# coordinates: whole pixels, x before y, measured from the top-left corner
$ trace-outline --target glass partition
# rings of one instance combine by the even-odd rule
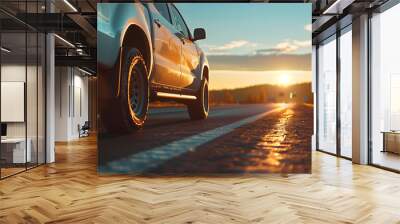
[[[340,98],[340,151],[341,155],[348,158],[352,158],[352,36],[351,25],[342,31],[340,38]]]
[[[26,40],[26,32],[4,33],[1,34],[1,45],[2,49],[1,64],[1,121],[3,128],[1,147],[2,168],[1,173],[3,178],[4,177],[26,170],[26,162],[30,162],[31,153],[30,148],[30,141],[27,142],[26,107],[26,87],[27,69],[26,65],[27,55]]]
[[[336,36],[333,36],[325,42],[319,45],[318,50],[318,113],[318,149],[324,151],[331,153],[336,153],[336,136],[337,131],[336,118],[336,97],[337,93],[336,88],[336,81],[337,77],[336,68]]]
[[[372,142],[371,161],[373,164],[396,170],[400,170],[400,105],[399,101],[400,91],[400,66],[398,54],[400,51],[400,43],[399,45],[400,34],[396,28],[400,19],[400,5],[397,5],[382,13],[374,15],[371,19],[372,39],[371,57],[372,61],[371,84],[371,115],[371,138]]]
[[[1,45],[0,70],[0,88],[1,92],[0,103],[1,138],[0,151],[0,178],[4,178],[11,175],[21,172],[45,162],[45,60],[46,56],[45,51],[45,35],[32,27],[12,17],[12,15],[23,16],[25,12],[34,13],[43,11],[44,1],[30,1],[27,6],[27,1],[2,2],[1,1],[0,6],[4,9],[15,13],[7,14],[0,12],[0,47]],[[7,20],[7,24],[2,22]]]

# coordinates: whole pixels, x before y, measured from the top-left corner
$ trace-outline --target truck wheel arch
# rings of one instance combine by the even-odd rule
[[[152,55],[150,46],[148,38],[146,34],[139,26],[133,24],[129,26],[124,34],[122,45],[123,49],[125,47],[133,47],[138,49],[141,53],[142,54],[146,64],[146,66],[149,72],[150,73],[152,66]]]
[[[208,66],[204,66],[202,76],[205,76],[203,77],[209,81],[209,71]]]

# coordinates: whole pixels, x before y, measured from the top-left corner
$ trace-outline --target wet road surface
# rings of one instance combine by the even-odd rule
[[[99,139],[99,171],[106,173],[155,174],[165,174],[169,175],[178,174],[253,173],[309,173],[311,168],[311,143],[313,111],[312,107],[305,105],[265,104],[261,105],[244,105],[218,106],[212,108],[208,119],[201,121],[190,121],[185,108],[157,108],[151,110],[144,128],[128,135]]]

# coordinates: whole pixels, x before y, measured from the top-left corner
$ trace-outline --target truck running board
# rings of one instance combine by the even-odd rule
[[[187,99],[196,100],[197,98],[196,96],[190,95],[178,94],[172,93],[158,92],[155,94],[159,97],[169,98],[180,99]]]

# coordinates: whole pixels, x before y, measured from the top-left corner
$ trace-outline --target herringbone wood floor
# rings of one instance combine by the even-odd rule
[[[96,145],[93,137],[81,141],[57,145],[57,163],[37,168],[16,176],[0,181],[0,223],[184,223],[374,223],[400,223],[400,175],[368,166],[353,165],[348,161],[318,152],[313,153],[313,175],[296,175],[282,176],[278,175],[213,177],[131,177],[123,176],[101,177],[96,174]]]

